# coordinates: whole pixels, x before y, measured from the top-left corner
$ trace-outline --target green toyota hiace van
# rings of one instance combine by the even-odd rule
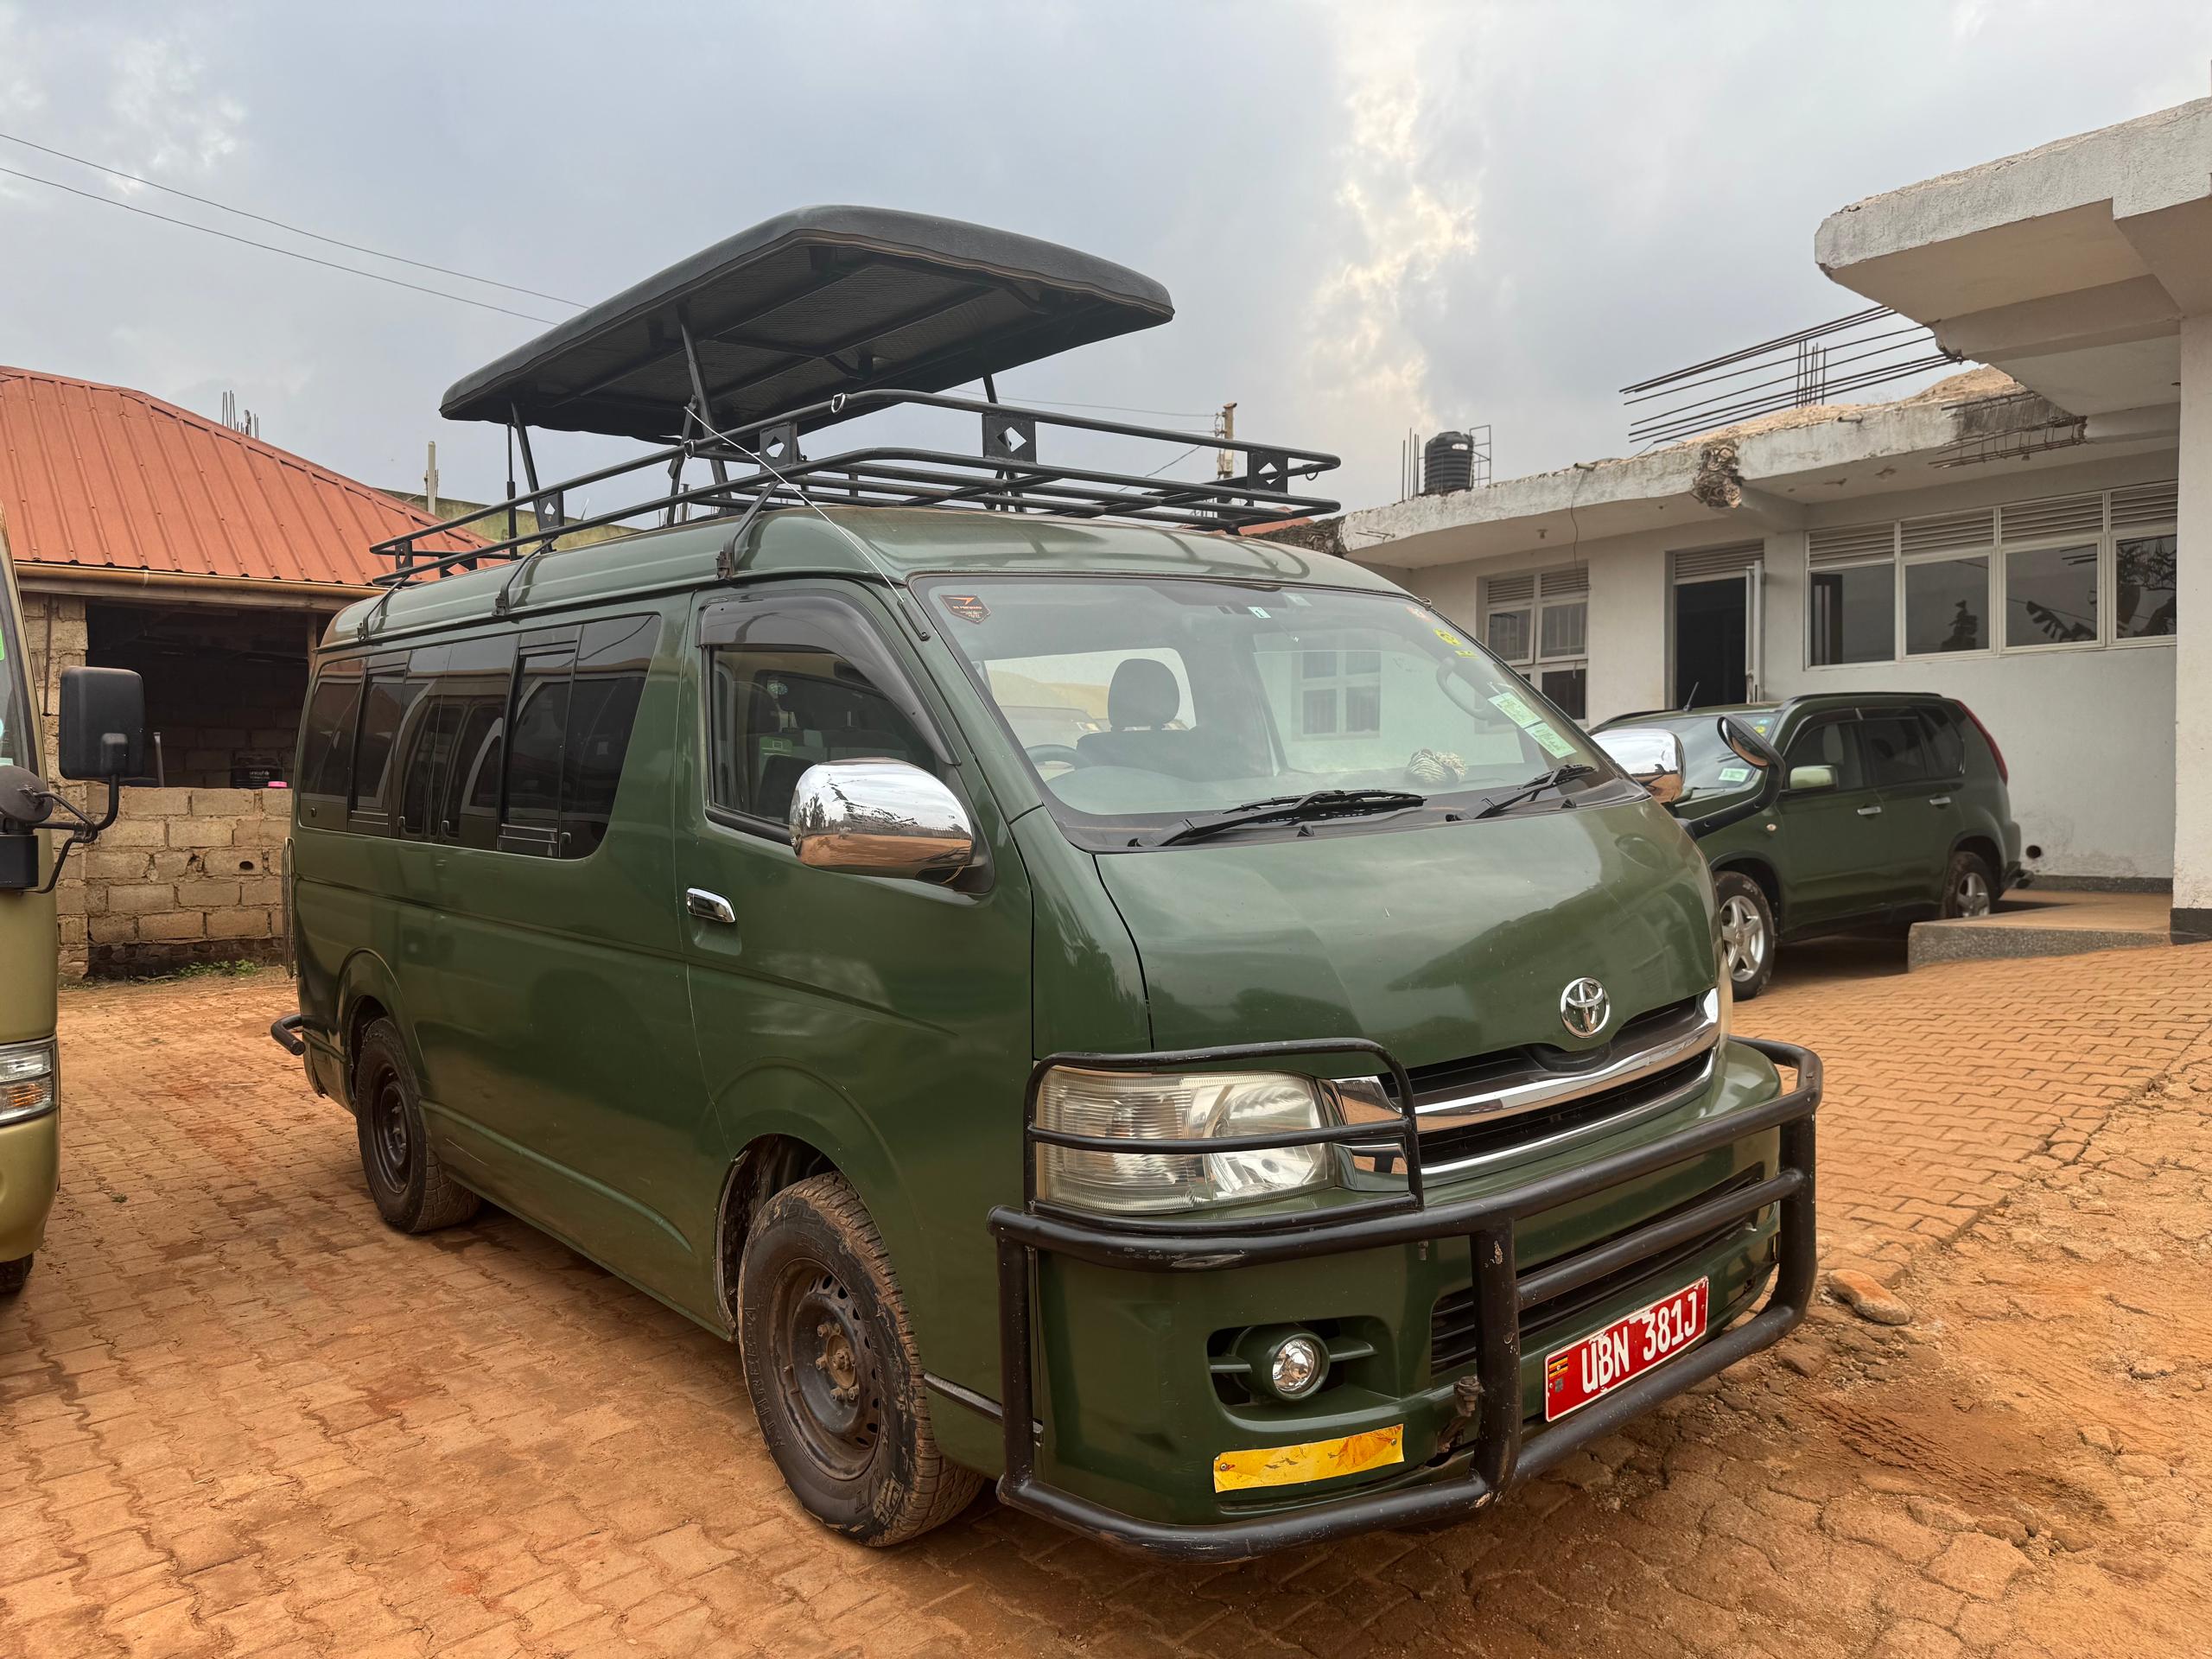
[[[1680,786],[1678,754],[1633,778],[1446,619],[1370,570],[1234,531],[1325,506],[1296,487],[1330,457],[1243,442],[1194,479],[1127,456],[1215,441],[1050,414],[947,390],[1169,314],[1165,292],[1122,267],[998,232],[867,209],[815,209],[763,226],[620,296],[454,387],[446,412],[536,426],[648,437],[659,527],[585,547],[552,543],[574,518],[556,486],[396,544],[389,591],[337,618],[318,651],[298,760],[292,882],[301,1013],[278,1024],[315,1089],[352,1109],[370,1196],[403,1231],[464,1222],[489,1198],[736,1344],[765,1441],[802,1503],[834,1529],[885,1545],[950,1518],[994,1478],[1001,1500],[1131,1548],[1210,1560],[1469,1512],[1624,1421],[1773,1342],[1802,1316],[1813,1284],[1814,1056],[1733,1035],[1706,865],[1659,800]],[[842,422],[887,415],[909,424],[810,456]],[[927,419],[963,429],[959,451],[918,436]]]

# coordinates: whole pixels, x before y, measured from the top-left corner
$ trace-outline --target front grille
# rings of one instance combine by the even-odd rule
[[[1421,1141],[1426,1169],[1499,1155],[1652,1104],[1701,1079],[1711,1059],[1708,1050],[1645,1078],[1555,1107],[1424,1134]]]
[[[1427,1107],[1446,1100],[1480,1093],[1511,1077],[1538,1070],[1567,1073],[1596,1069],[1621,1056],[1635,1053],[1695,1025],[1700,998],[1692,997],[1646,1012],[1624,1022],[1605,1047],[1577,1053],[1539,1043],[1519,1046],[1465,1058],[1408,1068],[1417,1107]]]
[[[1668,1251],[1634,1262],[1588,1284],[1529,1306],[1520,1316],[1525,1346],[1548,1329],[1569,1324],[1631,1286],[1678,1270],[1738,1234],[1752,1229],[1759,1219],[1756,1214],[1731,1220]],[[1431,1375],[1439,1376],[1473,1361],[1479,1344],[1472,1285],[1440,1296],[1431,1313]],[[1663,1211],[1646,1217],[1586,1245],[1576,1255],[1601,1249],[1627,1234],[1670,1218],[1693,1207],[1758,1185],[1765,1174],[1756,1166],[1697,1193]],[[1558,1265],[1554,1261],[1527,1268],[1528,1273]]]

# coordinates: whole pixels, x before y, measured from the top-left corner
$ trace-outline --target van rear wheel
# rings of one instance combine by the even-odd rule
[[[860,1198],[838,1174],[821,1174],[783,1188],[764,1205],[749,1232],[740,1270],[740,1345],[746,1380],[764,1440],[791,1489],[808,1511],[830,1529],[874,1548],[902,1543],[955,1517],[974,1500],[982,1478],[945,1460],[935,1443],[912,1329],[881,1239]]]
[[[366,1028],[357,1062],[352,1094],[365,1185],[385,1223],[401,1232],[418,1235],[473,1219],[481,1207],[481,1198],[453,1181],[429,1144],[411,1065],[396,1025],[388,1019],[378,1019]]]

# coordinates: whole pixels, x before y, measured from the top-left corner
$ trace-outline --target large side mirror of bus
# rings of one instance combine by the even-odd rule
[[[815,868],[899,879],[947,880],[969,867],[976,854],[975,831],[960,801],[939,779],[906,761],[887,759],[834,760],[812,766],[801,776],[793,792],[788,817],[792,847],[801,862]]]
[[[1630,727],[1595,733],[1596,741],[1631,780],[1643,786],[1655,802],[1666,806],[1679,798],[1682,791],[1684,761],[1682,746],[1677,734],[1662,728]]]
[[[118,781],[143,773],[145,720],[143,683],[137,672],[121,669],[79,667],[62,670],[60,690],[58,770],[64,779]]]

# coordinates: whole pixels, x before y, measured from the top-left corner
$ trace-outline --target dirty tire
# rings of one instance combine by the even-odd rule
[[[739,1282],[741,1351],[747,1383],[764,1440],[790,1487],[806,1510],[831,1529],[878,1548],[904,1542],[953,1519],[975,1499],[983,1478],[945,1461],[934,1440],[917,1351],[891,1262],[866,1208],[842,1176],[825,1173],[780,1190],[760,1210],[746,1242]]]
[[[1765,893],[1753,879],[1739,872],[1728,871],[1717,874],[1713,886],[1720,918],[1722,966],[1730,976],[1732,995],[1738,1001],[1756,997],[1766,988],[1773,970],[1776,946],[1776,921]]]
[[[1951,918],[1987,914],[1993,907],[1997,896],[1996,880],[1986,860],[1972,852],[1961,851],[1953,854],[1946,871],[1942,897],[1942,917]]]
[[[16,1260],[0,1262],[0,1296],[15,1294],[22,1289],[30,1273],[35,1258],[29,1255]]]
[[[473,1219],[483,1200],[451,1179],[429,1145],[411,1065],[396,1026],[388,1019],[378,1019],[367,1028],[355,1066],[352,1093],[365,1185],[385,1224],[404,1233],[421,1234]]]

